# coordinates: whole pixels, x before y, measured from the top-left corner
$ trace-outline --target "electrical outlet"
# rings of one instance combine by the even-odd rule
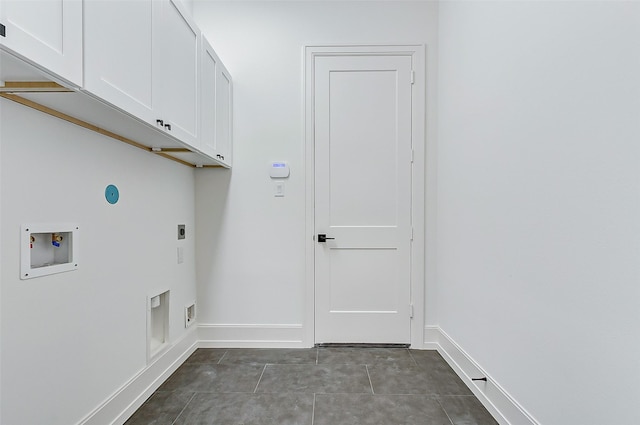
[[[178,247],[177,250],[177,262],[178,264],[182,264],[184,261],[184,252],[183,247]]]

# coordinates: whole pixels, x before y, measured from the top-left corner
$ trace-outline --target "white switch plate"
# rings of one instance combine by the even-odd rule
[[[276,182],[275,185],[274,196],[277,197],[284,197],[284,183],[282,182]]]
[[[177,262],[178,264],[182,264],[184,261],[184,251],[183,247],[178,247],[177,250]]]

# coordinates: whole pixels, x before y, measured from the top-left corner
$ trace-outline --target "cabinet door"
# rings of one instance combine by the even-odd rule
[[[82,86],[82,0],[1,0],[0,5],[0,22],[5,28],[4,37],[0,36],[0,44],[12,52],[78,86]]]
[[[164,121],[166,130],[175,137],[188,144],[194,146],[198,145],[199,115],[199,76],[200,32],[194,21],[183,9],[181,3],[177,0],[168,0],[160,2],[162,9],[160,38],[161,42],[156,51],[155,65],[154,69],[158,72],[157,77],[154,81],[154,93],[158,93],[160,118]]]
[[[154,71],[154,52],[157,34],[157,22],[160,13],[159,3],[153,0],[84,0],[85,38],[85,89],[94,95],[143,120],[155,125],[157,112],[157,100],[153,93]]]
[[[232,101],[233,97],[231,76],[223,65],[220,62],[217,68],[216,83],[216,150],[224,164],[231,166],[232,162]]]
[[[210,156],[215,158],[217,153],[216,138],[216,79],[219,59],[215,52],[207,40],[203,36],[202,43],[202,63],[200,79],[200,98],[201,102],[200,119],[201,130],[200,131],[200,142],[199,147],[202,152]]]

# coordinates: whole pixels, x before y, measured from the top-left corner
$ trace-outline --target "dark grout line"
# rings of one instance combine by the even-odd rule
[[[407,393],[378,393],[372,394],[364,392],[320,392],[322,391],[313,393],[313,394],[320,395],[373,395],[383,397],[392,396],[390,397],[401,396],[408,396],[435,398],[439,395],[435,394]],[[294,392],[290,394],[295,394]]]
[[[186,409],[187,407],[193,399],[196,396],[197,392],[194,392],[194,393],[187,403],[185,405],[183,408],[173,421],[172,424],[173,425],[176,423],[176,422]]]
[[[473,394],[433,394],[432,396],[439,399],[442,398],[448,397],[455,398],[478,398]]]

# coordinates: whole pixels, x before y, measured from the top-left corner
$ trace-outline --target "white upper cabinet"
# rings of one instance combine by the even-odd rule
[[[179,140],[193,146],[198,140],[199,98],[198,89],[199,69],[200,32],[190,16],[185,13],[179,1],[169,0],[84,0],[85,70],[85,90],[123,110],[161,129]]]
[[[32,64],[50,72],[76,86],[82,87],[82,0],[0,0],[0,44],[2,48],[25,59]]]
[[[232,87],[230,75],[207,40],[203,36],[202,43],[201,101],[201,128],[200,149],[206,154],[226,165],[231,167],[232,159]]]
[[[220,62],[218,57],[206,39],[203,36],[202,45],[202,61],[200,93],[201,99],[201,137],[199,147],[202,152],[214,158],[217,151],[216,142],[216,74],[218,66]]]
[[[216,82],[216,142],[217,152],[216,156],[220,155],[219,159],[227,165],[231,166],[232,162],[232,81],[230,75],[224,66],[220,66],[217,71]]]
[[[157,95],[160,102],[159,109],[159,118],[162,119],[166,130],[179,139],[193,146],[198,145],[199,117],[199,61],[201,36],[200,31],[191,17],[184,9],[179,0],[159,1],[162,8],[160,19],[160,30],[158,36],[161,42],[156,45],[155,68],[154,91]]]
[[[84,0],[84,20],[85,24],[84,39],[85,89],[94,95],[147,122],[154,124],[157,116],[158,102],[153,92],[154,70],[154,55],[156,51],[158,26],[158,18],[160,14],[160,3],[155,1],[132,1]]]
[[[53,80],[74,89],[72,94],[58,95],[45,89],[41,94],[32,89],[37,85],[4,86],[22,97],[116,135],[118,139],[185,164],[197,166],[231,166],[231,77],[186,10],[180,0],[0,0],[0,80],[15,82]]]

